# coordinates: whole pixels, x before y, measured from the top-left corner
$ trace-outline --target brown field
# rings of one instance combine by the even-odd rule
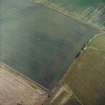
[[[19,75],[16,74],[11,72],[8,70],[6,69],[9,69],[1,65],[0,66],[0,105],[42,105],[45,100],[47,96],[46,92],[39,87],[34,84],[33,86],[31,82],[30,84],[29,81],[24,79],[24,78]]]

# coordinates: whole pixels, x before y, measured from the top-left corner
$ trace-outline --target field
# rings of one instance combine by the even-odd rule
[[[34,80],[41,84],[47,88],[52,88],[55,83],[63,76],[72,62],[78,55],[80,51],[91,37],[92,37],[100,31],[96,29],[90,26],[91,25],[84,24],[72,18],[65,16],[62,14],[47,8],[41,5],[36,4],[32,4],[31,0],[17,0],[19,1],[13,0],[3,0],[1,4],[0,5],[1,8],[0,13],[2,14],[0,18],[0,24],[1,30],[0,35],[2,39],[1,40],[1,50],[0,48],[1,56],[1,61],[5,63]]]
[[[82,9],[85,9],[91,7],[95,7],[99,5],[100,4],[105,3],[105,0],[47,0],[61,6],[63,6],[67,9],[71,9],[75,10],[76,9],[78,11]]]
[[[103,35],[98,36],[94,38],[94,39],[90,41],[88,45],[85,49],[81,54],[77,60],[75,60],[75,61],[70,68],[68,73],[65,77],[63,85],[64,84],[68,84],[71,89],[72,89],[74,94],[77,95],[78,98],[83,105],[104,105],[105,103],[105,33],[103,33]]]
[[[42,105],[46,99],[47,97],[47,92],[40,87],[35,84],[32,83],[34,82],[27,80],[18,74],[14,72],[13,73],[13,69],[12,71],[11,68],[6,65],[2,64],[0,64],[0,104],[3,105]]]
[[[105,27],[105,0],[48,0],[49,3],[55,5],[56,5],[57,8],[62,9],[65,11],[63,12],[68,12],[69,14],[74,15],[77,19],[77,17],[84,21],[98,26],[103,28],[104,25]]]

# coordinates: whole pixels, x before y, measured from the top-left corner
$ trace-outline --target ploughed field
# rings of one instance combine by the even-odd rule
[[[3,64],[0,64],[0,105],[41,105],[43,104],[47,97],[47,95],[46,91],[45,91],[36,85],[37,84],[32,83],[32,81],[27,80],[18,74],[10,70],[12,69],[7,66]]]
[[[1,30],[0,35],[2,40],[1,41],[1,48],[0,46],[1,55],[0,57],[1,61],[7,64],[30,78],[35,81],[36,81],[41,84],[47,88],[51,88],[57,81],[61,79],[61,78],[67,70],[70,65],[75,58],[76,57],[78,57],[78,55],[81,50],[90,38],[99,33],[99,30],[96,29],[86,24],[84,24],[72,18],[65,16],[64,15],[53,10],[47,8],[40,4],[33,4],[31,0],[3,0],[0,4],[1,9],[0,10],[1,17],[0,18],[0,24]]]

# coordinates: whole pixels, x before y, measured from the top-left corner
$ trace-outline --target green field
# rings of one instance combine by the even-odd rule
[[[55,3],[55,4],[63,6],[68,9],[72,6],[72,8],[76,8],[77,10],[83,8],[84,9],[85,8],[98,6],[100,4],[105,3],[105,0],[47,0],[54,3]],[[78,7],[79,7],[79,8],[78,9]]]
[[[51,88],[55,82],[56,83],[62,77],[67,70],[69,66],[78,54],[81,49],[88,40],[93,36],[98,33],[98,30],[90,26],[77,21],[69,17],[67,17],[59,13],[44,7],[40,5],[34,4],[33,5],[31,1],[21,0],[3,0],[2,4],[0,4],[2,8],[0,11],[1,15],[0,20],[0,25],[1,29],[0,36],[2,36],[1,46],[2,48],[0,51],[2,52],[1,56],[1,60],[10,66],[34,80],[48,88]]]

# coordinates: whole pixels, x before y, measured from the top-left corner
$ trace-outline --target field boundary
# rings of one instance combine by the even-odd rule
[[[44,87],[35,81],[32,80],[28,77],[22,73],[21,73],[17,71],[13,68],[6,64],[2,62],[0,62],[0,67],[12,73],[18,75],[16,76],[21,76],[23,78],[34,88],[38,88],[46,92],[46,95],[48,93],[48,89]]]

